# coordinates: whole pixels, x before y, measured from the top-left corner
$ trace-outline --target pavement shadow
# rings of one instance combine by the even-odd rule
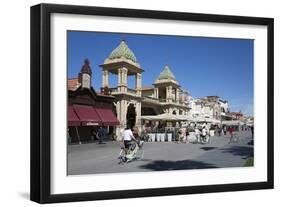
[[[176,170],[195,169],[202,169],[213,168],[217,168],[216,166],[211,164],[198,161],[188,160],[172,161],[160,160],[156,160],[152,162],[141,166],[139,167],[143,169],[148,169],[154,171]]]
[[[211,151],[209,150],[217,149],[217,147],[201,147],[200,149],[204,150],[205,151]]]
[[[252,140],[248,142],[248,145],[254,145],[254,141]]]
[[[230,153],[235,156],[240,156],[244,158],[242,159],[248,159],[249,157],[253,157],[253,147],[247,146],[232,146],[232,147],[221,149],[223,153]]]

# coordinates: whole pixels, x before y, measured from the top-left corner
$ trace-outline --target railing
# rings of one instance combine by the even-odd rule
[[[136,94],[137,92],[135,89],[127,88],[127,92],[132,94]]]
[[[116,87],[112,88],[108,88],[112,91],[110,92],[118,92],[118,88]]]
[[[135,89],[127,88],[127,93],[133,94],[137,94],[137,91]],[[118,93],[119,91],[118,92],[118,87],[112,87],[114,88],[109,88],[112,93]]]

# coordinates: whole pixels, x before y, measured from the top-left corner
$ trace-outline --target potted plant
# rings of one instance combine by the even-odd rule
[[[151,129],[150,136],[150,140],[153,142],[155,142],[156,136],[156,132],[158,132],[154,129]]]
[[[161,128],[159,129],[158,130],[156,136],[157,143],[158,142],[160,142],[161,141],[162,133],[163,135],[162,130]]]
[[[172,133],[173,133],[169,128],[166,132],[167,136],[167,140],[168,142],[172,142]]]
[[[161,142],[165,142],[165,128],[160,128],[159,132],[160,136],[160,140]]]

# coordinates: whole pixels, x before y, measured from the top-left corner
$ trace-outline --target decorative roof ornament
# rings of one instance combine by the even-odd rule
[[[165,65],[164,69],[163,70],[160,74],[157,79],[160,80],[165,80],[163,79],[172,80],[176,81],[176,79],[174,75],[171,71],[169,67],[167,66],[169,65]]]
[[[86,58],[84,61],[84,65],[82,67],[80,72],[82,73],[86,73],[90,75],[92,75],[92,71],[90,66],[90,62],[89,59]]]
[[[133,61],[135,63],[137,63],[137,60],[134,54],[131,50],[127,45],[125,41],[126,40],[122,40],[118,47],[113,50],[108,58],[109,59],[114,59],[123,58]]]

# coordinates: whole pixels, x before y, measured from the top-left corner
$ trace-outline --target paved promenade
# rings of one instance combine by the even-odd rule
[[[71,175],[120,172],[131,172],[169,170],[199,169],[210,168],[235,167],[242,167],[247,159],[253,155],[253,145],[251,145],[251,132],[241,132],[238,136],[241,140],[237,143],[232,143],[228,144],[229,140],[229,136],[211,137],[211,144],[194,144],[190,143],[186,144],[182,143],[166,142],[148,142],[144,143],[144,159],[124,164],[118,164],[118,157],[120,150],[119,143],[111,141],[100,145],[96,143],[92,143],[79,145],[70,145],[68,151],[68,174]]]

